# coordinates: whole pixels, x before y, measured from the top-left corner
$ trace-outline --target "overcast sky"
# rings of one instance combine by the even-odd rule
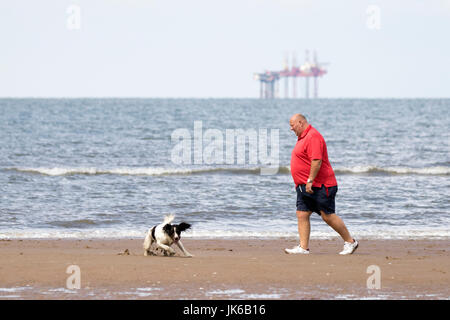
[[[299,62],[303,62],[305,49],[317,50],[320,61],[329,63],[327,75],[320,79],[320,96],[329,98],[342,97],[380,98],[387,97],[450,97],[450,0],[423,0],[387,1],[285,0],[12,0],[0,2],[0,97],[197,97],[230,98],[259,97],[259,86],[252,73],[282,69],[284,56],[295,51]],[[379,8],[379,17],[372,9]],[[76,8],[81,9],[78,21]]]

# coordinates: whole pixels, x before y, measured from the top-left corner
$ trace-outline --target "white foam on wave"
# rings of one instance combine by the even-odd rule
[[[19,291],[22,291],[30,289],[30,287],[26,286],[28,287],[16,287],[4,288],[0,288],[0,293],[4,292],[11,293],[15,293]]]
[[[140,230],[98,228],[99,229],[79,230],[47,229],[12,229],[0,230],[0,239],[113,239],[136,238],[145,237],[146,230]]]
[[[55,288],[53,289],[49,289],[48,292],[43,292],[44,294],[48,293],[51,294],[56,292],[57,293],[62,293],[75,294],[79,292],[76,289],[74,290],[69,289],[65,288]]]
[[[241,289],[231,289],[223,290],[217,289],[219,290],[215,290],[207,292],[206,291],[206,295],[234,295],[244,293],[245,291]]]
[[[450,175],[450,167],[442,166],[425,167],[421,168],[405,167],[400,166],[398,167],[389,167],[367,166],[355,166],[351,167],[344,167],[336,168],[335,173],[338,174],[348,174],[375,173],[398,174],[406,174],[429,175]]]
[[[22,294],[24,294],[26,290],[30,290],[33,288],[29,286],[25,286],[27,287],[12,287],[8,288],[4,287],[0,287],[0,299],[15,299],[22,298]]]
[[[281,298],[281,294],[275,293],[251,293],[249,294],[241,294],[239,297],[239,298],[244,299],[279,299]]]
[[[7,170],[30,173],[41,174],[51,176],[78,175],[135,175],[150,176],[173,175],[202,174],[200,173],[218,173],[222,172],[226,173],[243,174],[260,174],[262,167],[238,167],[234,166],[226,167],[212,167],[187,167],[181,168],[159,167],[128,167],[106,168],[84,167],[39,167],[7,168]],[[335,174],[363,174],[372,173],[409,175],[407,174],[422,175],[450,175],[450,167],[446,166],[435,166],[418,168],[401,166],[395,167],[384,167],[369,165],[359,165],[361,166],[343,167],[339,167],[335,168]],[[280,166],[277,173],[280,174],[290,174],[290,166]]]
[[[404,227],[400,228],[380,228],[364,229],[352,227],[352,232],[358,239],[390,239],[394,240],[419,239],[450,239],[450,229],[434,229],[430,228],[416,229],[409,229]],[[297,231],[280,232],[267,230],[250,232],[244,231],[234,231],[216,230],[214,231],[200,230],[183,235],[184,237],[201,238],[213,239],[216,238],[225,238],[229,239],[238,238],[259,238],[263,239],[278,238],[297,238],[298,235]],[[318,239],[324,239],[337,238],[338,236],[334,233],[326,228],[319,228],[323,230],[311,231],[311,238]]]
[[[156,167],[126,167],[110,168],[80,167],[76,168],[64,167],[39,167],[35,168],[25,167],[23,168],[9,168],[6,170],[12,170],[20,172],[40,174],[51,176],[77,175],[137,175],[150,176],[173,175],[182,175],[200,173],[209,173],[224,172],[250,174],[259,174],[262,168],[258,167],[224,167],[178,168]],[[282,172],[290,169],[282,166],[280,169]]]
[[[146,230],[128,229],[105,229],[74,230],[46,229],[11,230],[13,229],[0,230],[0,239],[105,239],[144,239]],[[362,227],[352,226],[352,234],[359,239],[389,239],[396,240],[423,239],[446,240],[450,239],[450,228],[443,227],[439,228],[426,227],[413,229],[404,226],[374,227]],[[244,226],[242,230],[204,229],[201,228],[183,233],[183,238],[202,239],[266,239],[289,238],[298,238],[298,232],[292,228],[285,228],[281,227],[276,230],[265,229],[258,231],[246,231]],[[318,239],[333,239],[338,237],[333,231],[323,226],[311,231],[311,238]]]
[[[158,175],[181,174],[188,174],[193,172],[193,169],[181,168],[173,168],[151,167],[136,168],[128,167],[117,168],[107,169],[103,169],[92,167],[67,168],[61,167],[45,168],[47,167],[29,168],[11,168],[11,170],[15,170],[20,172],[24,172],[40,174],[51,176],[55,176],[74,175],[78,174],[89,175],[110,174],[115,175]]]
[[[277,299],[281,298],[282,294],[273,292],[271,293],[246,293],[245,290],[239,289],[240,288],[237,288],[233,289],[227,289],[223,290],[219,289],[206,292],[205,295],[208,296],[226,296],[235,299]]]

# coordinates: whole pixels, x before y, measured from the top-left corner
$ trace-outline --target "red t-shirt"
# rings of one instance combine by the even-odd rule
[[[327,149],[325,141],[321,134],[316,129],[309,125],[300,136],[292,152],[291,159],[291,172],[295,185],[306,184],[308,178],[310,173],[311,165],[311,161],[318,159],[322,160],[322,163],[318,173],[313,183],[313,187],[321,187],[323,183],[327,187],[337,186],[335,175],[328,158]]]

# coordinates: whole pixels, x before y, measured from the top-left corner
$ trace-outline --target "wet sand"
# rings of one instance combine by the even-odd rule
[[[450,240],[360,240],[360,246],[354,255],[338,256],[343,244],[339,239],[325,240],[310,240],[311,255],[286,255],[282,249],[296,245],[296,239],[251,239],[215,240],[184,238],[183,242],[187,250],[193,254],[194,258],[185,258],[178,254],[172,257],[158,256],[143,256],[142,240],[131,239],[113,240],[0,240],[0,299],[226,299],[450,299]],[[78,265],[81,272],[81,289],[68,289],[65,284],[70,274],[65,272],[70,265]],[[380,289],[368,289],[367,282],[372,273],[367,273],[368,266],[377,265],[380,271]],[[376,285],[374,281],[368,283]]]

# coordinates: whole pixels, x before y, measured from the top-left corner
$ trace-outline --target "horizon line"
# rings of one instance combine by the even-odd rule
[[[308,98],[301,97],[297,98],[284,98],[284,97],[265,99],[267,98],[251,97],[168,97],[134,96],[0,96],[0,99],[175,99],[190,99],[207,100],[218,99],[216,100],[225,99],[249,99],[266,101],[289,100],[300,100],[304,101],[307,100],[312,101],[316,100],[337,99],[364,99],[368,100],[379,99],[393,100],[412,99],[450,99],[450,96],[446,97],[425,97],[427,96],[419,97],[330,97]]]

